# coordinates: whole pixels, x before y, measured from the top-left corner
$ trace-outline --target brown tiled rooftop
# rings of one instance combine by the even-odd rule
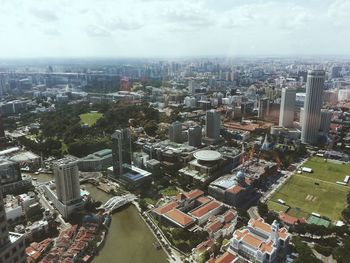
[[[243,237],[243,241],[247,244],[256,249],[258,249],[263,241],[259,239],[253,235],[249,233],[248,233]]]
[[[178,204],[176,201],[171,201],[171,202],[164,204],[164,205],[157,208],[153,210],[156,213],[160,215],[162,215],[175,208],[179,205]]]
[[[252,224],[251,222],[252,227],[259,229],[265,232],[270,233],[272,232],[272,229],[270,225],[264,222],[262,218],[260,218],[258,219],[252,220]]]
[[[227,222],[231,222],[237,215],[234,211],[230,210],[229,210],[224,213],[226,214],[223,214],[224,221]]]
[[[270,255],[273,250],[273,242],[271,240],[267,243],[262,243],[260,247],[260,251],[264,253],[265,251],[269,253]]]
[[[223,224],[218,220],[217,220],[213,222],[208,225],[207,228],[208,233],[215,233],[223,227]]]
[[[198,189],[194,189],[196,190],[193,190],[187,193],[185,193],[185,196],[189,199],[195,199],[203,195],[204,193],[204,192]]]
[[[199,218],[203,216],[209,212],[221,206],[221,204],[219,202],[215,201],[211,201],[211,202],[206,204],[191,212],[191,215],[196,217]]]
[[[236,257],[237,256],[229,252],[225,252],[225,253],[214,261],[216,263],[231,263]]]
[[[291,216],[286,213],[283,213],[283,212],[279,214],[279,219],[288,224],[292,225],[302,223],[306,223],[305,219],[303,218],[299,218]]]
[[[240,192],[243,188],[241,186],[237,185],[233,187],[226,190],[228,192],[236,194]]]
[[[198,198],[197,197],[197,201],[203,204],[209,203],[211,200],[211,199],[207,197],[202,196]]]
[[[170,211],[166,213],[165,212],[165,217],[166,217],[171,220],[184,227],[185,227],[194,222],[194,219],[186,214],[177,209],[174,209]]]

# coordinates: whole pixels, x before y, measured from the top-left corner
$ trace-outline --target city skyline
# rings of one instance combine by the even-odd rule
[[[279,2],[275,1],[223,1],[217,2],[210,0],[173,1],[143,0],[113,2],[108,0],[96,2],[92,1],[76,2],[64,1],[51,1],[47,3],[36,1],[13,1],[3,0],[0,9],[2,14],[0,21],[5,26],[0,29],[1,35],[6,36],[0,44],[0,58],[87,57],[169,57],[217,56],[232,57],[242,56],[349,55],[347,45],[350,28],[346,27],[349,22],[350,3],[344,0],[332,1],[309,1],[305,4],[300,0]]]

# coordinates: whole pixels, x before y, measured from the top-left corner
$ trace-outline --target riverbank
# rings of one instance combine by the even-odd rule
[[[105,241],[98,253],[92,261],[94,263],[116,262],[137,263],[151,262],[158,263],[162,263],[167,262],[167,256],[163,249],[157,250],[153,244],[158,241],[142,219],[137,209],[134,205],[131,205],[118,212],[113,214],[111,224],[108,233],[105,238]],[[91,197],[98,201],[105,202],[112,196],[100,190],[96,187],[90,184],[85,184],[85,189],[90,192]]]

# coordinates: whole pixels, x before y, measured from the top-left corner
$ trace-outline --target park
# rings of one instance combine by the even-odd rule
[[[350,168],[349,164],[344,164],[340,162],[324,159],[320,157],[312,157],[302,166],[311,168],[314,172],[310,173],[296,173],[272,195],[268,203],[269,209],[278,212],[286,212],[291,216],[308,218],[311,213],[317,213],[324,217],[327,217],[333,221],[341,220],[341,213],[346,206],[346,195],[350,192],[350,187],[346,185],[340,185],[335,182],[339,181],[343,181],[346,175],[350,175]],[[286,205],[278,204],[278,198],[284,201]]]

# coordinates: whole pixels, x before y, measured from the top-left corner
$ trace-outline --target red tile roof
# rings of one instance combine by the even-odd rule
[[[225,252],[225,253],[214,261],[216,263],[230,263],[234,261],[237,257],[237,256],[229,252]]]
[[[204,192],[198,189],[194,189],[196,190],[193,190],[187,193],[185,193],[185,196],[189,199],[194,199],[199,197],[203,195],[204,193]]]
[[[197,245],[196,250],[199,253],[201,253],[209,249],[211,249],[214,244],[214,241],[211,239],[209,239]]]
[[[202,197],[197,198],[197,201],[203,204],[210,202],[212,200],[209,198],[204,196],[200,196]]]
[[[245,234],[247,235],[244,235],[242,240],[247,244],[256,249],[258,249],[262,243],[263,241],[255,236],[249,233]]]
[[[178,204],[176,201],[171,201],[171,202],[164,204],[164,205],[157,208],[153,210],[156,213],[160,215],[162,215],[175,208],[179,205]]]
[[[283,213],[283,212],[279,214],[279,219],[285,223],[290,224],[288,225],[292,225],[302,223],[306,223],[306,220],[303,218],[299,218],[291,216],[286,213]]]
[[[236,194],[240,192],[243,188],[241,186],[237,185],[233,187],[228,189],[228,190],[225,191]]]
[[[215,233],[223,227],[223,224],[218,220],[213,221],[215,222],[210,223],[207,227],[207,232],[210,233]]]
[[[257,218],[259,219],[252,219],[248,222],[250,222],[252,227],[259,229],[265,232],[270,233],[272,232],[272,226],[264,222],[265,221],[261,218]],[[284,228],[280,228],[279,231],[279,237],[282,239],[286,239],[288,235],[287,232],[288,231]]]
[[[221,203],[220,203],[216,201],[211,201],[210,203],[206,204],[191,212],[191,215],[195,217],[200,218],[211,211],[221,206]]]
[[[174,222],[183,227],[187,227],[189,225],[194,222],[194,219],[188,215],[184,213],[177,209],[174,209],[166,213],[165,214],[164,216]]]
[[[226,214],[223,214],[224,221],[226,222],[230,222],[235,219],[237,215],[234,211],[230,210],[229,210],[224,213]]]

